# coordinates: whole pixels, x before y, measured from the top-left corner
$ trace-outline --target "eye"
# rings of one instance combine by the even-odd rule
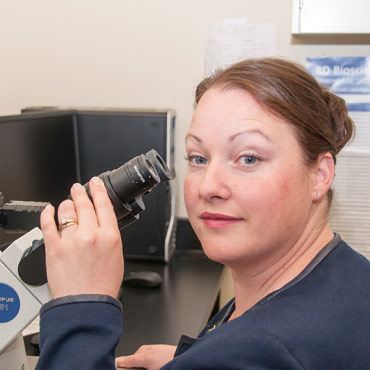
[[[239,159],[242,165],[245,166],[250,166],[254,165],[258,162],[259,158],[259,157],[255,155],[247,154],[248,155],[244,155]]]
[[[184,158],[189,162],[189,164],[193,165],[200,166],[207,164],[207,159],[199,155],[191,155],[187,157]]]

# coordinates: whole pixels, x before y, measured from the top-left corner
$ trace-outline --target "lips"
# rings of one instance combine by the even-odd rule
[[[200,217],[203,221],[205,225],[211,228],[220,228],[228,226],[236,223],[242,221],[242,218],[239,218],[223,214],[218,213],[202,212]]]

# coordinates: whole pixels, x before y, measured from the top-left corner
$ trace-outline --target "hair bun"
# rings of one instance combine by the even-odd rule
[[[323,88],[323,92],[324,98],[328,107],[332,125],[333,127],[334,140],[333,141],[335,148],[335,155],[338,154],[348,141],[353,137],[355,130],[355,126],[353,120],[349,116],[347,107],[344,99],[331,92],[325,88]]]

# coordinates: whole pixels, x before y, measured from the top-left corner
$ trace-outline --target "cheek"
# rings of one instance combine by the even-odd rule
[[[272,174],[251,184],[249,189],[244,186],[245,193],[244,197],[244,205],[246,208],[251,207],[255,212],[263,214],[266,213],[271,217],[277,212],[284,212],[284,208],[297,196],[297,191],[303,185],[295,177],[281,172],[276,174]]]
[[[295,173],[290,172],[286,173],[282,173],[281,176],[276,176],[274,182],[270,182],[268,192],[269,196],[265,198],[268,203],[268,208],[273,211],[274,210],[279,212],[282,218],[289,215],[293,212],[299,211],[300,207],[304,208],[307,200],[307,179],[304,178],[304,175],[298,172]]]
[[[192,179],[190,175],[186,175],[184,182],[184,187],[183,189],[185,206],[186,206],[188,212],[189,214],[196,203],[197,193],[195,181]]]

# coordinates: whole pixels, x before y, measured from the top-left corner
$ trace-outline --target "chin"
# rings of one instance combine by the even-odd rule
[[[207,257],[212,261],[227,265],[233,261],[237,260],[241,257],[236,252],[234,248],[231,248],[231,243],[224,244],[214,243],[208,240],[205,244],[201,242],[203,250]]]
[[[257,263],[265,253],[263,253],[263,249],[258,242],[251,239],[247,239],[241,235],[233,234],[234,235],[227,234],[211,235],[208,233],[199,233],[198,236],[202,246],[203,251],[210,260],[232,267],[241,266],[246,266]]]
[[[193,221],[189,216],[189,219],[194,231],[198,238],[204,252],[209,259],[222,264],[232,263],[239,260],[245,256],[246,252],[245,244],[244,246],[241,242],[245,238],[240,238],[234,229],[221,229],[209,230],[197,222],[191,222]]]

